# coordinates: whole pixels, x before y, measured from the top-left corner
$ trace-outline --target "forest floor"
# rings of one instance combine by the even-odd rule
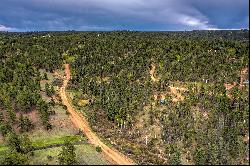
[[[75,144],[74,146],[75,148],[77,164],[82,165],[109,165],[110,163],[105,160],[105,158],[100,155],[100,153],[95,150],[95,147],[89,144]],[[50,148],[38,150],[34,151],[34,155],[31,159],[30,161],[30,165],[60,165],[59,159],[58,159],[60,151],[61,151],[61,147],[52,147],[54,148]]]
[[[128,158],[114,149],[109,147],[102,142],[91,130],[85,117],[78,113],[73,107],[69,101],[67,97],[65,89],[66,89],[68,82],[70,79],[70,73],[69,64],[65,64],[65,77],[62,78],[64,78],[63,85],[60,89],[60,94],[62,101],[63,104],[67,106],[67,110],[69,111],[71,119],[75,126],[76,126],[83,131],[85,135],[89,140],[90,143],[96,146],[102,147],[101,148],[103,153],[107,160],[108,160],[112,163],[122,165],[130,165],[135,164],[132,160]]]
[[[179,87],[169,86],[170,90],[170,94],[174,95],[173,96],[173,97],[172,101],[175,102],[182,101],[184,100],[184,96],[182,96],[182,92],[186,91],[187,89],[183,87]],[[156,68],[155,64],[151,64],[151,68],[149,73],[150,73],[151,80],[154,82],[157,82],[161,79],[157,77],[156,76],[155,72]],[[168,94],[161,93],[160,95],[161,99],[165,99],[165,96]],[[157,95],[155,95],[154,97],[156,100],[157,96]]]

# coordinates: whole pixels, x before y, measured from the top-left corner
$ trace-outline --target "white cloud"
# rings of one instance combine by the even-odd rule
[[[14,27],[18,27],[18,30],[25,29],[61,30],[68,29],[80,29],[84,30],[93,29],[93,30],[98,29],[133,28],[157,30],[158,29],[163,30],[204,29],[231,28],[249,25],[249,15],[246,15],[246,0],[211,0],[207,1],[199,0],[125,0],[42,0],[1,0],[0,11],[0,21],[3,25],[0,26],[1,31],[6,30],[15,31],[15,28],[7,27],[5,25],[10,25]],[[244,20],[239,21],[243,16]],[[232,22],[236,24],[228,24]]]
[[[15,30],[15,28],[7,27],[3,25],[0,24],[0,31],[11,31]]]
[[[240,30],[241,28],[236,29],[238,28],[209,28],[206,30]],[[244,29],[244,28],[243,27],[243,29]]]
[[[179,19],[179,20],[181,24],[194,28],[201,29],[208,29],[217,28],[212,25],[210,25],[208,20],[206,19],[200,19],[192,16],[184,15]]]

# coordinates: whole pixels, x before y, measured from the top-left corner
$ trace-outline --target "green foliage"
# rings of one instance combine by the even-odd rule
[[[170,157],[169,158],[169,164],[172,165],[181,165],[181,161],[180,158],[181,154],[179,150],[175,151],[177,152],[172,153]]]
[[[59,161],[61,165],[75,165],[77,163],[76,158],[75,148],[73,144],[68,140],[66,140],[64,144],[64,147],[62,147],[62,150],[60,154],[59,155]]]
[[[178,148],[176,144],[167,144],[165,148],[165,152],[168,157],[168,163],[171,165],[179,165],[181,164],[180,157],[181,153],[179,148]]]
[[[52,126],[49,121],[49,113],[48,108],[49,108],[47,103],[41,99],[40,98],[37,102],[36,106],[37,106],[41,119],[43,123],[43,124],[47,130],[51,129],[52,127]]]
[[[7,110],[8,116],[9,123],[10,122],[13,124],[16,120],[16,116],[15,112],[11,109],[9,109]]]
[[[10,148],[11,151],[15,151],[19,153],[21,152],[21,146],[20,148],[21,141],[18,136],[15,132],[10,132],[7,136],[7,143]]]
[[[8,134],[7,138],[7,142],[10,149],[10,151],[16,152],[20,153],[25,154],[32,152],[34,148],[33,148],[32,144],[27,135],[22,135],[18,136],[16,133],[12,132]]]
[[[5,136],[10,132],[13,130],[12,127],[12,126],[10,122],[3,122],[5,123],[0,123],[0,131],[3,136]]]
[[[29,163],[28,156],[26,154],[22,154],[15,151],[13,152],[8,152],[4,158],[3,160],[3,164],[6,165],[28,165]]]
[[[100,153],[101,151],[102,153],[102,150],[100,146],[97,146],[96,149],[96,151]]]
[[[16,124],[15,112],[28,112],[34,109],[38,112],[45,128],[49,130],[52,126],[49,121],[50,112],[48,103],[42,100],[40,93],[40,76],[39,69],[44,69],[51,72],[56,69],[60,69],[64,61],[70,62],[71,72],[70,87],[91,98],[91,102],[85,108],[100,113],[110,121],[120,125],[125,124],[133,129],[132,124],[139,113],[143,112],[146,106],[151,106],[151,112],[149,118],[151,125],[159,124],[162,128],[162,143],[171,147],[166,148],[166,153],[171,155],[168,161],[173,164],[179,164],[180,149],[192,149],[194,141],[196,149],[192,153],[196,163],[215,164],[240,164],[246,154],[242,137],[248,133],[249,127],[249,117],[248,88],[225,90],[224,83],[239,82],[239,71],[248,66],[249,55],[248,30],[238,31],[201,31],[179,32],[127,32],[123,31],[113,32],[99,32],[101,37],[97,38],[95,32],[50,32],[51,38],[40,38],[49,32],[32,33],[0,33],[1,38],[0,75],[0,109],[4,114],[0,115],[1,122],[0,127],[1,133],[5,136],[13,130],[12,126]],[[185,100],[176,104],[169,99],[167,104],[159,105],[159,100],[153,107],[153,96],[169,90],[168,86],[177,81],[185,82],[189,87],[187,92],[183,93]],[[45,90],[48,96],[52,96],[55,92],[53,85],[61,85],[62,80],[57,80],[51,85],[46,83]],[[152,82],[149,74],[152,64],[156,65],[154,76],[159,78],[159,82]],[[21,127],[25,131],[29,125],[29,120],[22,118]],[[97,113],[91,113],[91,124],[98,123]],[[18,149],[18,139],[12,136],[12,147]],[[147,156],[147,150],[142,150],[134,156]],[[155,111],[155,107],[164,107],[163,111]],[[177,142],[181,143],[183,147],[175,148]],[[232,99],[226,95],[232,91]],[[42,79],[48,79],[45,72]],[[146,149],[152,152],[153,148]],[[157,163],[152,160],[148,163]],[[207,115],[207,119],[202,116]],[[144,162],[139,158],[139,162]],[[137,144],[134,140],[130,141]]]
[[[201,147],[197,147],[195,151],[194,158],[196,164],[199,165],[205,165],[206,163],[206,157],[205,150]]]
[[[23,117],[22,113],[19,118],[19,127],[21,128],[20,131],[23,132],[27,132],[33,129],[34,127],[34,126],[31,121],[28,117]]]
[[[4,121],[4,119],[3,112],[0,112],[0,123],[1,125]]]
[[[50,97],[55,93],[54,86],[53,85],[49,85],[47,82],[45,85],[45,90],[46,94]]]
[[[44,72],[43,80],[44,78],[44,80],[48,80],[48,77],[46,72]]]
[[[4,157],[3,162],[3,164],[8,165],[23,165],[28,164],[28,156],[29,156],[33,155],[33,151],[34,149],[30,140],[29,139],[27,135],[20,135],[20,136],[13,132],[10,132],[7,137],[7,143],[9,147],[9,151],[7,153]]]
[[[19,136],[20,141],[21,153],[25,154],[29,154],[33,155],[34,145],[33,147],[32,143],[28,137],[28,135],[26,134],[22,134],[24,135]]]
[[[63,105],[63,109],[66,110],[67,110],[67,106],[65,105]]]
[[[69,141],[73,143],[74,142],[78,142],[82,140],[83,140],[82,136],[76,135],[73,135],[69,136],[59,137],[47,139],[43,139],[32,142],[32,145],[36,148],[41,148],[53,145],[60,144],[64,144],[65,140]]]

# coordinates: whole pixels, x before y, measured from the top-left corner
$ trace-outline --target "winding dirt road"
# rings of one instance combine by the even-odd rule
[[[112,148],[109,147],[102,142],[101,141],[91,130],[85,117],[76,111],[72,106],[70,102],[67,97],[65,89],[67,86],[68,82],[70,79],[70,73],[69,64],[65,64],[65,72],[66,76],[64,78],[63,85],[60,89],[60,94],[62,101],[63,104],[67,106],[67,110],[68,110],[71,116],[71,119],[75,126],[82,130],[86,136],[89,140],[89,142],[95,146],[97,146],[101,147],[103,153],[106,158],[112,163],[120,165],[135,165],[135,163],[130,159],[125,156],[116,150]]]

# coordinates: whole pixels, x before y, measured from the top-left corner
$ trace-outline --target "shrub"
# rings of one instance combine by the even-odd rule
[[[100,153],[101,151],[102,153],[102,150],[100,146],[97,146],[96,149],[96,151]]]
[[[65,112],[66,115],[70,115],[69,111],[67,109]]]
[[[67,110],[67,106],[65,105],[63,105],[63,109]]]

